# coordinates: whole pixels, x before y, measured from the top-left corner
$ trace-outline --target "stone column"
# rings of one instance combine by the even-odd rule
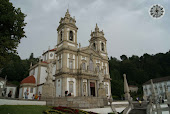
[[[98,92],[99,86],[99,82],[100,81],[96,80],[96,89]],[[98,93],[97,91],[96,94],[97,98],[98,97]]]
[[[67,88],[67,82],[65,77],[62,77],[62,79],[61,86],[62,84],[61,91],[61,96],[64,97],[65,97],[65,92]]]
[[[41,71],[40,62],[39,60],[38,66],[38,70],[37,81],[36,79],[37,83],[36,82],[37,85],[40,84],[40,77],[41,73],[40,75]],[[40,93],[38,91],[38,86],[36,86],[36,94]]]
[[[67,53],[64,52],[62,55],[62,71],[67,71],[67,60],[68,62],[67,57]]]
[[[81,87],[80,85],[81,96],[85,96],[83,94],[83,77],[81,80],[81,85],[80,83]]]
[[[87,80],[87,88],[88,96],[90,96],[90,82],[88,78]]]

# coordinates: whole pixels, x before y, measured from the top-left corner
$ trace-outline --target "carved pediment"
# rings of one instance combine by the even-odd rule
[[[88,47],[88,48],[81,50],[80,51],[80,52],[85,53],[91,56],[91,57],[95,56],[96,57],[100,57],[102,60],[103,58],[99,53],[92,49]]]

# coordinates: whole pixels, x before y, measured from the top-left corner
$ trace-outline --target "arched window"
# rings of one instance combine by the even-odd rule
[[[93,71],[93,61],[91,59],[89,62],[89,70],[92,71]]]
[[[97,44],[93,43],[93,49],[97,50],[96,49],[96,45]]]
[[[105,76],[106,74],[106,69],[104,67],[103,72]]]
[[[86,70],[86,63],[82,63],[82,70]]]
[[[83,86],[83,92],[86,92],[86,83],[84,83]]]
[[[73,41],[73,33],[74,32],[70,31],[69,36],[69,40]]]
[[[108,94],[108,85],[106,84],[105,86],[106,94]]]
[[[104,43],[101,43],[101,48],[103,52],[104,50]]]
[[[100,67],[98,65],[96,68],[97,72],[101,71],[100,70]]]
[[[60,37],[60,41],[62,41],[62,32],[61,30]]]

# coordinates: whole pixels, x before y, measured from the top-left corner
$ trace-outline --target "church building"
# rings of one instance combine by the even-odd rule
[[[104,36],[104,32],[99,30],[99,29],[96,23],[95,30],[91,32],[90,36],[89,45],[85,47],[81,47],[81,44],[78,45],[77,39],[77,35],[78,29],[76,25],[76,21],[75,18],[71,17],[68,10],[65,15],[60,21],[57,30],[58,36],[57,40],[57,44],[54,49],[49,49],[43,53],[41,58],[38,63],[34,65],[30,65],[29,76],[22,81],[20,85],[20,89],[19,98],[24,98],[24,92],[28,90],[28,99],[31,99],[32,95],[42,93],[42,87],[46,80],[47,75],[46,70],[49,63],[53,63],[53,82],[55,86],[55,92],[54,97],[65,97],[67,92],[73,97],[78,96],[92,96],[96,97],[99,96],[97,92],[99,88],[100,79],[99,74],[102,74],[102,82],[103,82],[107,97],[110,97],[111,93],[111,85],[109,71],[108,57],[106,45],[107,41]]]

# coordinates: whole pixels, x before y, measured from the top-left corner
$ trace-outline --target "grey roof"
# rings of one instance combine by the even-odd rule
[[[18,86],[9,82],[7,82],[6,85],[12,87],[16,87]]]
[[[12,87],[17,87],[17,85],[13,84],[12,83],[7,81],[6,85]],[[1,77],[0,76],[0,80],[6,81],[5,80],[5,79]]]
[[[166,81],[170,81],[170,76],[165,76],[167,77],[163,77],[152,79],[153,83],[163,82]],[[144,85],[151,84],[151,80],[148,81],[143,84]]]

